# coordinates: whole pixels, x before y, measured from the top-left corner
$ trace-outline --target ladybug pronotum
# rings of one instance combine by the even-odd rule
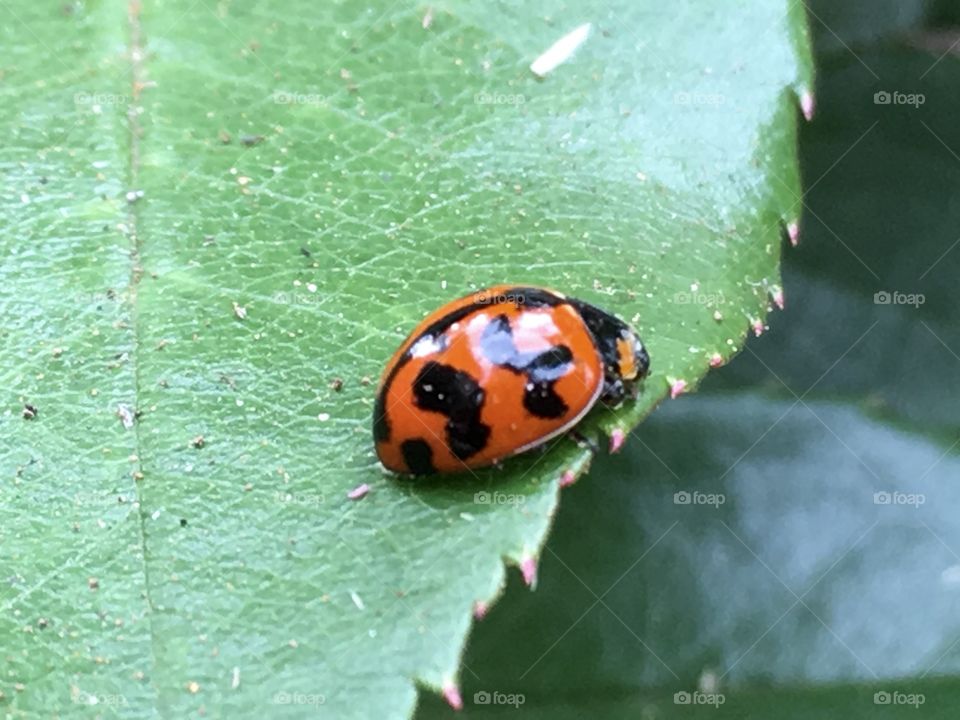
[[[373,430],[377,455],[386,469],[405,474],[451,473],[493,464],[536,447],[574,427],[599,401],[612,407],[621,403],[649,371],[649,358],[639,337],[628,324],[590,304],[541,287],[499,285],[450,302],[426,317],[408,336],[386,366],[377,391]]]

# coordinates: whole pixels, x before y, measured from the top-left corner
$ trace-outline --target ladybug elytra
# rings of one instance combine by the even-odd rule
[[[485,466],[541,445],[576,425],[599,400],[612,407],[621,403],[649,370],[649,358],[638,335],[628,324],[590,304],[541,287],[500,285],[454,300],[426,317],[403,342],[386,367],[378,388],[374,413],[374,440],[380,462],[391,471],[416,474],[447,473]]]

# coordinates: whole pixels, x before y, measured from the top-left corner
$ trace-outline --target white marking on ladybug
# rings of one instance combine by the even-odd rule
[[[591,23],[584,23],[559,39],[549,48],[533,61],[530,67],[531,71],[539,77],[543,77],[571,58],[574,53],[585,41],[589,35],[592,27]]]
[[[439,352],[443,349],[435,337],[431,335],[425,335],[411,346],[409,353],[412,358],[417,358]]]

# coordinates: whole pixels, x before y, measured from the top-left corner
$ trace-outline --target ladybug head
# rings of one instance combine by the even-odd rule
[[[632,328],[626,326],[621,329],[620,335],[616,342],[617,358],[616,363],[619,376],[624,382],[633,382],[641,379],[647,375],[650,363],[648,355],[640,338]]]

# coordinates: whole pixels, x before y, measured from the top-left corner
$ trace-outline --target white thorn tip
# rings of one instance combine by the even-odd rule
[[[670,393],[671,399],[676,399],[680,395],[684,393],[687,387],[687,381],[679,379],[672,382],[670,388]]]
[[[787,232],[792,246],[796,247],[799,242],[799,232],[800,234],[799,224],[796,222],[790,222],[787,227]]]
[[[626,438],[624,431],[618,428],[613,430],[610,436],[609,451],[612,454],[619,452],[625,444]]]
[[[537,578],[537,563],[535,558],[531,556],[527,556],[521,560],[520,567],[525,584],[529,586],[533,586]]]
[[[447,703],[455,710],[460,711],[463,707],[463,703],[459,688],[453,684],[448,684],[442,689],[442,694]]]
[[[814,96],[809,90],[805,90],[801,93],[800,100],[800,104],[803,115],[807,121],[811,121],[815,113],[816,105]]]

